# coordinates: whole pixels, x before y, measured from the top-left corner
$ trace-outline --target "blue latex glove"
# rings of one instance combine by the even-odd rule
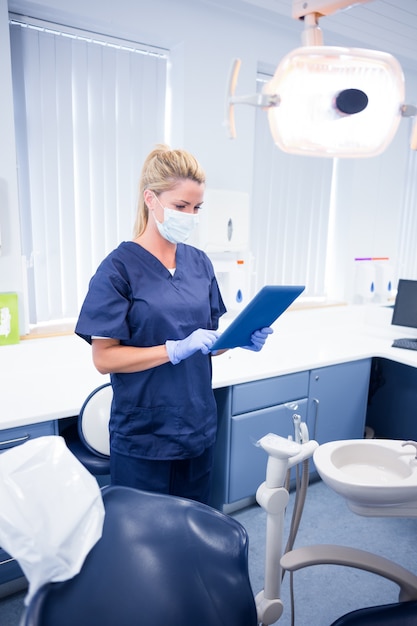
[[[258,352],[258,351],[262,350],[263,347],[269,334],[273,334],[273,329],[269,327],[264,327],[264,328],[254,331],[251,336],[251,344],[248,346],[243,346],[244,349],[250,350]]]
[[[216,331],[203,329],[201,328],[196,330],[183,340],[167,340],[165,344],[171,363],[175,365],[197,352],[200,351],[204,354],[208,354],[212,345],[218,337],[220,333]]]

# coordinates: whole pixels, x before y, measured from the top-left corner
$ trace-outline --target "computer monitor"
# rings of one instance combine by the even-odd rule
[[[394,325],[417,328],[417,280],[412,280],[400,279],[398,283],[398,289],[393,312],[392,323]]]

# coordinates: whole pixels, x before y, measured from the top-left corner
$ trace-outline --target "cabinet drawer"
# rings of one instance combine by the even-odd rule
[[[0,548],[0,585],[14,579],[22,577],[24,574],[16,560],[12,558],[9,554]]]
[[[232,403],[232,415],[236,415],[276,405],[293,401],[299,398],[307,397],[309,385],[309,372],[300,372],[298,373],[266,379],[254,381],[237,385],[233,388]]]
[[[0,452],[25,442],[33,438],[50,435],[57,435],[57,426],[55,421],[49,421],[35,424],[2,430],[0,430]]]
[[[286,438],[290,435],[294,436],[294,427],[292,417],[295,411],[291,411],[284,405],[280,405],[253,412],[249,414],[232,417],[231,424],[230,470],[229,479],[229,502],[231,502],[255,495],[258,487],[265,479],[268,455],[263,449],[255,445],[260,438],[269,433],[277,434]],[[307,398],[296,399],[298,407],[297,412],[305,422],[307,411]]]

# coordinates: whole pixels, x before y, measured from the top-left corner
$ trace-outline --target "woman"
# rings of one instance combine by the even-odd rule
[[[165,146],[159,146],[146,158],[141,175],[138,210],[133,241],[124,242],[104,259],[93,277],[76,326],[76,333],[92,344],[93,361],[99,372],[110,375],[114,394],[110,421],[111,483],[191,498],[203,502],[208,502],[213,453],[217,424],[216,405],[211,384],[211,362],[210,349],[216,339],[219,318],[226,312],[210,260],[201,250],[184,244],[197,222],[203,200],[205,175],[196,159],[185,150],[172,150]],[[252,349],[260,350],[270,329],[254,332]]]

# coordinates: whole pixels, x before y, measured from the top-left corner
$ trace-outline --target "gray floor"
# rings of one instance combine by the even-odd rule
[[[417,552],[416,547],[417,519],[387,518],[363,518],[352,513],[341,498],[332,492],[321,481],[310,485],[295,547],[320,543],[352,546],[385,556],[417,574]],[[340,615],[357,608],[397,601],[398,588],[392,583],[366,572],[342,567],[320,565],[296,572],[294,576],[295,602],[295,626],[327,626]],[[263,589],[265,537],[265,513],[255,505],[232,514],[247,528],[250,540],[249,568],[254,594]],[[0,600],[0,626],[18,626],[23,606],[24,593]],[[282,589],[282,599],[284,603],[284,612],[278,623],[282,626],[289,626],[291,622],[289,575],[284,578]],[[288,529],[294,497],[292,492],[285,523]]]

